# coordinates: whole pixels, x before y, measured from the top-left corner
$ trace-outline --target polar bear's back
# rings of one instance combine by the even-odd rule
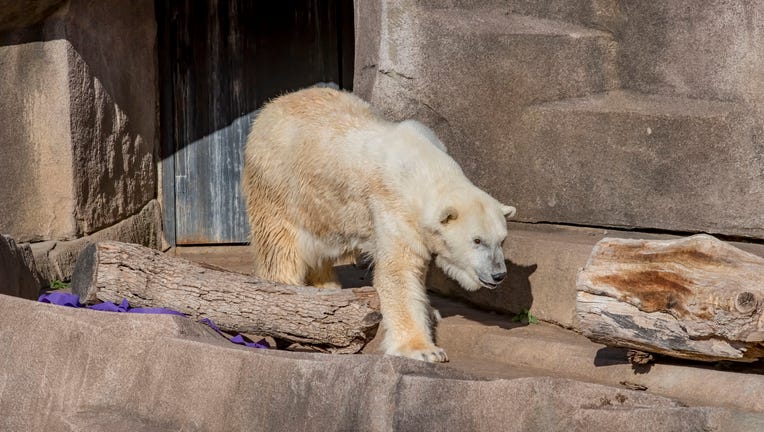
[[[370,105],[361,99],[349,93],[328,88],[310,88],[282,96],[266,104],[253,124],[252,135],[247,146],[257,148],[266,144],[272,152],[274,146],[312,146],[311,150],[337,151],[339,149],[321,149],[314,146],[331,142],[353,130],[367,129],[379,121],[372,112]],[[290,139],[301,134],[312,137],[312,142]],[[275,142],[264,142],[265,135],[275,137]]]
[[[369,104],[352,94],[327,88],[311,88],[279,97],[266,105],[253,123],[246,146],[243,176],[243,186],[252,225],[267,223],[253,219],[270,214],[275,218],[280,218],[325,239],[341,236],[369,237],[371,219],[367,201],[370,185],[367,176],[369,170],[362,157],[365,140],[362,136],[389,126],[373,114]]]
[[[447,150],[433,132],[423,125],[411,120],[392,124],[377,116],[367,102],[349,93],[328,88],[310,88],[279,97],[266,105],[253,124],[245,151],[245,172],[256,173],[266,185],[279,183],[278,192],[297,189],[304,192],[309,184],[322,183],[323,191],[336,190],[348,181],[367,186],[384,183],[386,187],[410,193],[411,185],[400,183],[408,181],[418,188],[422,183],[440,176],[452,184],[457,178],[466,181],[460,168],[447,154]],[[346,192],[355,192],[367,197],[369,190],[344,188]],[[414,178],[417,173],[424,178]]]

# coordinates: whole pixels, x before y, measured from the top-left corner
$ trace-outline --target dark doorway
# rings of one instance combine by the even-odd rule
[[[245,243],[249,231],[239,183],[243,147],[252,120],[263,103],[278,95],[319,83],[334,83],[345,89],[352,89],[353,71],[353,0],[287,0],[268,2],[249,0],[210,0],[206,1],[175,0],[157,2],[161,79],[163,174],[163,198],[165,214],[165,231],[170,242],[176,245]]]

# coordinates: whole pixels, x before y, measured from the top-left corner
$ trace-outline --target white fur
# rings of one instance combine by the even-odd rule
[[[434,133],[421,123],[412,120],[392,124],[376,117],[365,102],[350,94],[334,90],[313,88],[284,96],[265,106],[253,125],[246,149],[243,185],[248,204],[255,257],[255,272],[269,279],[291,283],[312,283],[318,286],[335,286],[328,266],[351,253],[367,253],[375,263],[374,285],[379,294],[386,333],[383,346],[387,353],[431,361],[447,361],[446,354],[432,343],[430,309],[424,286],[427,266],[432,256],[436,254],[436,264],[468,290],[495,286],[492,276],[506,272],[501,244],[507,235],[505,216],[514,215],[514,207],[504,206],[471,183]]]

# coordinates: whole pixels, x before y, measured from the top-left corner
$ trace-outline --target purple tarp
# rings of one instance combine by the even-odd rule
[[[123,299],[119,305],[109,302],[105,302],[87,307],[94,310],[116,312],[154,314],[166,314],[186,316],[181,312],[165,308],[134,308],[130,307],[127,299]],[[78,308],[84,307],[80,304],[78,295],[62,292],[55,292],[44,294],[39,297],[38,301],[62,306]],[[264,339],[258,342],[248,342],[240,335],[229,337],[221,331],[219,327],[213,323],[210,319],[206,318],[199,321],[209,326],[221,335],[233,343],[253,348],[271,348]]]

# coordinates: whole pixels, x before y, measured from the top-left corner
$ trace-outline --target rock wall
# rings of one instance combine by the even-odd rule
[[[635,1],[589,0],[529,2],[520,0],[492,1],[376,0],[356,3],[356,61],[355,90],[391,119],[416,118],[431,126],[442,138],[469,178],[504,202],[517,206],[519,221],[688,232],[704,232],[764,239],[764,129],[762,118],[764,55],[764,4],[750,0],[695,2],[688,0]]]
[[[0,7],[0,105],[0,159],[3,165],[0,174],[0,233],[8,234],[18,241],[70,240],[94,233],[139,213],[156,195],[157,186],[155,160],[158,136],[156,26],[153,1],[117,2],[78,0],[63,2],[41,0]]]
[[[444,366],[390,356],[368,355],[347,356],[254,349],[233,346],[204,325],[181,317],[167,315],[121,314],[54,306],[0,295],[0,340],[5,348],[0,355],[0,368],[3,372],[0,429],[11,431],[57,431],[90,430],[133,431],[193,430],[200,431],[387,431],[393,430],[518,431],[571,431],[594,430],[642,431],[711,430],[762,430],[762,414],[715,407],[689,407],[673,399],[642,392],[560,378],[540,376],[496,380],[469,374]]]

